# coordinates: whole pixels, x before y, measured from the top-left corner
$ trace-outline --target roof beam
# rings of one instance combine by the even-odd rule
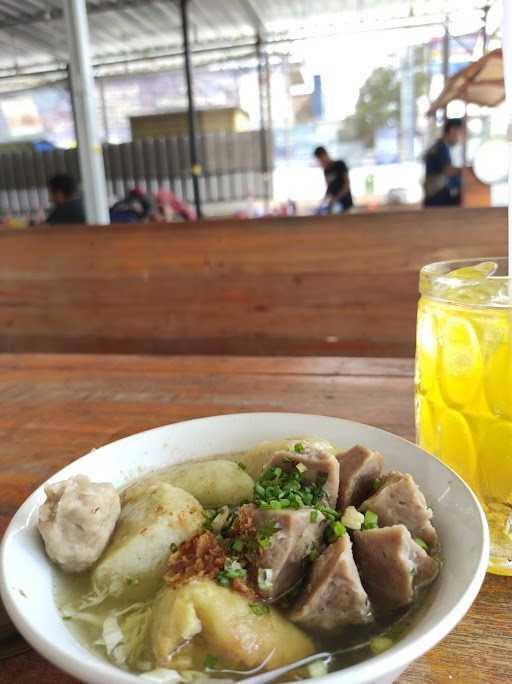
[[[51,20],[62,19],[64,15],[63,8],[59,7],[51,7],[45,10],[41,10],[35,13],[19,12],[18,15],[6,20],[0,20],[0,30],[23,25],[25,26],[42,22],[46,22]],[[105,3],[88,7],[88,15],[120,10],[142,6],[146,6],[150,3],[156,2],[159,0],[113,0],[107,4]]]
[[[256,34],[262,37],[265,32],[265,26],[263,21],[259,12],[256,8],[254,4],[253,0],[239,0],[240,3],[244,11],[250,22],[253,26]]]

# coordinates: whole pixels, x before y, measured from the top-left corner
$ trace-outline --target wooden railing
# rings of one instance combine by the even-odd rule
[[[503,209],[435,209],[422,211],[305,218],[217,221],[172,226],[155,224],[101,227],[63,227],[0,233],[0,351],[36,351],[148,353],[277,354],[410,356],[414,353],[418,274],[421,265],[436,260],[505,254],[506,247],[506,217]]]

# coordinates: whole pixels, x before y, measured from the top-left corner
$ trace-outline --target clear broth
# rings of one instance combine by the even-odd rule
[[[346,627],[326,633],[321,631],[301,629],[311,638],[319,652],[329,652],[332,656],[328,669],[329,673],[361,662],[376,655],[370,643],[375,637],[388,637],[394,643],[408,633],[428,608],[429,602],[430,587],[419,592],[413,604],[406,609],[395,611],[375,611],[375,621],[367,625],[357,625]],[[67,621],[67,626],[80,643],[104,660],[112,662],[107,656],[104,647],[95,644],[101,635],[101,624],[111,611],[124,609],[134,602],[122,597],[116,598],[108,598],[98,606],[87,609],[86,619],[97,619],[98,625],[75,617]],[[91,592],[91,572],[78,576],[68,575],[56,570],[54,587],[56,602],[65,620],[72,606],[76,606],[83,597]],[[221,459],[239,462],[245,465],[248,473],[254,478],[258,476],[264,464],[275,450],[285,448],[295,439],[279,442],[269,442],[252,449],[242,452],[215,455],[200,461],[208,461]],[[125,487],[150,477],[171,473],[176,466],[170,466],[162,469],[153,471],[129,483]],[[295,671],[281,681],[292,681],[309,675],[304,671]],[[198,672],[197,682],[215,679],[215,670],[201,677]],[[131,669],[122,664],[118,666],[139,675],[142,671]],[[229,679],[236,681],[243,680],[244,676],[229,675]],[[154,597],[153,593],[149,596],[141,596],[141,601],[149,601]],[[274,604],[274,608],[286,616],[286,611]],[[333,453],[338,453],[339,449],[329,446]],[[226,676],[219,672],[218,677],[225,681]],[[321,445],[325,449],[325,441]]]

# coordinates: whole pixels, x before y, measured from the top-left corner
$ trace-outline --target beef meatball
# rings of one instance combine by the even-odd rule
[[[87,570],[98,560],[108,543],[120,514],[120,501],[118,493],[110,483],[92,483],[87,476],[79,475],[44,487],[47,499],[41,506],[39,510],[38,527],[45,544],[46,552],[51,559],[67,573],[77,573]]]

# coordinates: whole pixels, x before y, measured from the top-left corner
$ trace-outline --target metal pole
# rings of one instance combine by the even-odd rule
[[[194,202],[198,220],[202,217],[202,213],[199,180],[199,176],[202,170],[199,160],[197,141],[197,117],[194,103],[192,71],[191,56],[189,40],[188,11],[188,4],[189,0],[180,0],[181,20],[182,25],[183,51],[186,81],[187,87],[188,109],[189,143],[190,150],[191,170],[193,184]]]
[[[443,37],[443,52],[442,56],[443,62],[442,64],[443,68],[443,87],[445,87],[449,78],[450,54],[450,42],[449,23],[449,19],[447,15],[444,26],[445,29]],[[443,109],[444,118],[446,119],[447,113],[447,109],[446,105]]]
[[[271,90],[271,72],[268,52],[264,51],[265,67],[265,74],[267,114],[267,162],[269,166],[268,171],[268,180],[269,200],[273,199],[273,180],[274,158],[273,131],[272,95]]]
[[[400,149],[400,155],[401,161],[409,161],[414,159],[414,147],[416,123],[416,114],[414,84],[414,56],[413,47],[407,46],[405,49],[405,54],[402,62],[400,92]]]
[[[266,112],[268,115],[268,110],[265,106],[265,86],[266,82],[264,61],[261,36],[258,35],[256,46],[259,93],[260,117],[260,143],[261,169],[263,180],[263,190],[265,206],[265,211],[268,211],[270,195],[269,168],[266,120]]]
[[[104,79],[99,79],[98,82],[100,98],[102,119],[104,136],[104,140],[107,144],[109,141],[110,135],[107,106],[105,90]]]
[[[483,55],[487,54],[488,46],[488,40],[489,38],[487,28],[487,24],[488,16],[491,6],[486,4],[482,9],[482,39]]]
[[[90,53],[90,45],[85,0],[65,0],[63,4],[66,24],[70,62],[71,92],[75,114],[77,144],[86,218],[88,224],[110,224],[107,196],[105,173],[101,147],[98,134],[96,118],[95,92]]]

